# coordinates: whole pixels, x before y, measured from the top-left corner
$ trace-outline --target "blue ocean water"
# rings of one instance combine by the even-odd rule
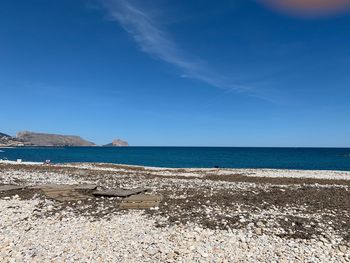
[[[0,152],[0,159],[6,158],[10,160],[22,159],[24,161],[37,161],[42,162],[48,159],[55,163],[78,162],[99,162],[136,165],[164,167],[175,167],[182,168],[197,167],[208,168],[217,166],[225,168],[268,168],[291,169],[343,170],[350,171],[350,148],[255,148],[233,147],[21,147],[19,148],[2,148]]]

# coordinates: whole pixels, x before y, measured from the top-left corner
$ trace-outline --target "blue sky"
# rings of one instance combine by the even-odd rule
[[[22,130],[78,135],[100,144],[106,143],[115,138],[127,139],[131,145],[217,146],[323,146],[350,147],[350,12],[344,8],[339,12],[325,13],[287,11],[267,4],[262,1],[235,0],[214,2],[209,0],[197,1],[157,0],[153,1],[91,0],[32,1],[6,0],[0,2],[0,132],[12,134]]]

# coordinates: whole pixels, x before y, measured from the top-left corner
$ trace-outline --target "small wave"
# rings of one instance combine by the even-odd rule
[[[6,151],[0,150],[0,153],[4,153]]]

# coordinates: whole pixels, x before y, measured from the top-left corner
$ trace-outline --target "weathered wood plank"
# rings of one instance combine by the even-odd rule
[[[75,201],[87,199],[91,196],[85,195],[73,190],[56,190],[58,189],[52,190],[44,189],[43,191],[46,197],[59,201],[63,202],[66,201]]]
[[[65,189],[69,190],[67,189],[73,189],[74,187],[73,185],[59,184],[43,184],[41,185],[30,186],[27,188],[32,189],[37,189],[42,190],[46,189],[48,190],[53,189],[51,190],[57,189],[61,190]]]
[[[143,209],[155,207],[159,206],[162,199],[162,195],[156,195],[138,194],[140,195],[135,195],[125,198],[120,204],[119,208],[124,209]]]
[[[124,201],[127,202],[152,202],[150,201],[158,202],[162,200],[162,196],[160,195],[142,194],[137,194],[139,195],[135,195],[125,198]]]
[[[74,189],[77,190],[95,190],[98,186],[94,184],[80,184],[82,185],[78,185],[74,186]]]
[[[85,195],[75,190],[77,186],[77,185],[54,184],[41,184],[43,185],[39,185],[28,187],[31,189],[38,189],[42,191],[46,197],[59,201],[63,202],[66,201],[76,201],[86,199],[90,197],[91,196]]]
[[[127,197],[133,195],[134,195],[145,192],[149,190],[148,188],[140,188],[128,189],[116,188],[114,189],[110,189],[106,190],[98,191],[93,192],[92,194],[96,196],[101,196],[118,197]]]
[[[20,190],[25,188],[24,186],[12,185],[1,185],[0,188],[0,192],[15,190]]]

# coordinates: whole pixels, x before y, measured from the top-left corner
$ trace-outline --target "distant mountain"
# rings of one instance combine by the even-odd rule
[[[12,136],[5,134],[0,132],[0,138],[4,137],[5,138],[11,138]]]
[[[120,139],[117,139],[113,140],[113,142],[102,146],[109,147],[120,147],[129,146],[128,142],[126,141],[124,141]]]
[[[9,135],[2,133],[0,133],[0,147],[10,147],[17,146],[21,146],[25,145],[23,143],[19,141],[15,138]]]
[[[38,133],[26,131],[24,131],[22,132],[17,133],[16,139],[26,145],[43,146],[95,146],[95,144],[91,142],[85,140],[78,136],[65,135]]]

